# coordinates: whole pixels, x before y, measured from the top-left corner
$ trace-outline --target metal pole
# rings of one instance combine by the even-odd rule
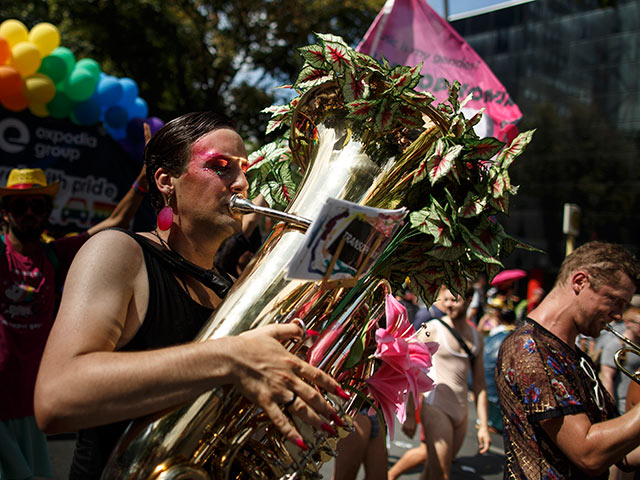
[[[448,0],[444,0],[444,19],[447,21],[449,21],[449,9]]]

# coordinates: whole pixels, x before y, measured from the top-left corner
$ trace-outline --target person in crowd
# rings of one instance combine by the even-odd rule
[[[426,393],[421,405],[420,418],[423,431],[423,441],[426,448],[412,449],[406,452],[390,470],[387,478],[396,478],[402,473],[421,463],[425,463],[422,478],[449,480],[451,465],[461,447],[465,437],[467,426],[467,397],[469,386],[468,380],[471,373],[471,386],[476,404],[478,423],[478,452],[482,454],[487,452],[491,443],[488,425],[488,408],[483,359],[483,340],[476,330],[467,320],[467,308],[474,292],[470,289],[465,297],[455,295],[444,286],[439,293],[439,300],[446,315],[428,323],[429,337],[421,337],[426,341],[437,342],[440,346],[433,358],[433,366],[431,372],[436,385],[434,389]],[[411,436],[415,429],[415,418],[409,414],[402,430]],[[412,406],[410,401],[407,411],[411,411]]]
[[[334,409],[324,398],[321,391],[331,392],[343,398],[349,398],[334,379],[286,350],[280,341],[302,337],[304,331],[297,322],[259,327],[236,336],[218,338],[200,342],[190,342],[222,300],[224,290],[230,282],[214,266],[215,254],[223,241],[241,229],[241,216],[229,212],[229,200],[233,194],[246,195],[248,187],[244,172],[248,164],[244,143],[228,117],[215,112],[194,112],[169,121],[154,135],[144,150],[150,199],[158,213],[158,229],[140,235],[112,229],[93,236],[81,249],[70,268],[59,311],[45,349],[35,389],[35,414],[39,425],[45,432],[56,433],[80,430],[70,478],[99,479],[109,455],[129,419],[164,410],[192,400],[218,386],[231,385],[266,413],[284,437],[304,450],[308,447],[284,410],[325,431],[344,424]],[[166,265],[167,256],[194,267],[186,273]]]
[[[430,320],[440,318],[445,315],[444,308],[442,305],[440,294],[438,296],[429,308],[425,306],[419,308],[415,315],[413,323],[414,329],[417,331]]]
[[[508,311],[509,309],[506,305],[504,299],[497,297],[491,297],[487,302],[484,315],[480,319],[477,324],[478,331],[487,336],[491,330],[499,326],[501,323],[500,317],[503,310]]]
[[[616,353],[620,348],[628,346],[623,341],[614,335],[611,335],[603,346],[602,353],[600,357],[600,377],[606,389],[616,401],[620,412],[625,412],[626,394],[631,378],[619,371],[614,359]],[[635,344],[640,344],[640,308],[634,306],[630,303],[623,313],[622,318],[625,325],[625,330],[621,333]],[[619,359],[623,366],[630,372],[634,372],[640,369],[640,356],[627,352],[623,352]]]
[[[486,294],[488,285],[486,273],[479,273],[473,285],[474,293],[467,312],[467,320],[478,326],[479,320],[484,316],[487,300]]]
[[[43,237],[59,186],[59,182],[48,184],[44,170],[38,169],[17,169],[10,170],[5,187],[0,188],[0,208],[3,220],[7,227],[0,240],[0,384],[4,393],[0,397],[0,479],[10,479],[52,475],[45,436],[36,426],[33,408],[33,395],[37,372],[47,336],[52,326],[66,273],[75,254],[89,237],[107,228],[128,226],[141,203],[146,186],[144,167],[131,189],[126,193],[108,218],[78,235],[44,243]]]
[[[397,299],[405,308],[407,312],[409,322],[413,325],[415,321],[415,317],[420,308],[417,302],[418,298],[409,286],[405,286],[402,296],[398,296]]]
[[[354,431],[338,442],[336,449],[338,453],[334,465],[333,480],[355,480],[361,464],[364,468],[365,480],[385,480],[387,473],[387,452],[385,442],[384,424],[381,424],[376,413],[369,415],[366,408],[356,414],[353,423]]]
[[[590,242],[573,251],[563,262],[552,290],[530,314],[526,322],[505,339],[500,350],[495,375],[503,414],[505,457],[505,478],[524,479],[561,478],[608,478],[609,467],[616,462],[623,468],[640,465],[640,452],[636,448],[640,442],[640,408],[635,408],[619,418],[614,400],[605,389],[590,358],[577,347],[575,341],[579,333],[596,338],[606,323],[619,319],[640,281],[640,263],[621,246],[602,242]]]
[[[494,372],[500,347],[505,338],[515,329],[516,315],[513,310],[505,309],[495,311],[498,324],[489,331],[485,341],[483,358],[484,362],[485,375],[485,379],[487,387],[488,409],[488,422],[490,430],[494,432],[502,432],[503,425],[498,394],[494,378]]]
[[[540,302],[544,296],[544,289],[541,287],[536,287],[531,291],[531,295],[529,297],[522,300],[516,305],[515,309],[516,319],[520,322],[524,321],[526,317]]]

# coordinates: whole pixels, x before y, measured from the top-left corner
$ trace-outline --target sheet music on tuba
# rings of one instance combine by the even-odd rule
[[[292,258],[287,275],[288,279],[316,280],[333,281],[358,278],[364,275],[383,251],[402,224],[407,212],[405,208],[389,210],[364,206],[343,200],[328,198],[324,204],[317,218],[312,223],[305,235],[305,241]]]

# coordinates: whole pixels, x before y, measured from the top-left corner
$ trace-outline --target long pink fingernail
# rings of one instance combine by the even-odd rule
[[[351,398],[350,394],[349,394],[339,386],[335,388],[335,394],[337,395],[341,398],[345,400],[349,400]]]
[[[336,413],[332,413],[330,416],[330,418],[334,423],[340,427],[342,427],[345,425],[344,422]]]
[[[308,451],[308,447],[302,438],[296,438],[295,440],[295,444],[301,449],[306,451],[307,449]]]
[[[320,333],[316,330],[311,329],[307,329],[306,332],[307,336],[318,336]]]
[[[337,432],[336,431],[332,426],[325,422],[323,422],[320,426],[322,430],[323,430],[333,436],[335,436]]]

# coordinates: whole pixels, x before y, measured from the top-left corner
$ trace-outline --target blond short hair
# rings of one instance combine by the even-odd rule
[[[620,245],[594,241],[581,246],[564,259],[561,265],[556,281],[556,285],[564,285],[577,270],[584,270],[589,274],[591,285],[596,288],[606,285],[618,286],[621,280],[620,274],[625,274],[634,282],[637,289],[640,284],[640,265],[637,260],[630,252]]]

